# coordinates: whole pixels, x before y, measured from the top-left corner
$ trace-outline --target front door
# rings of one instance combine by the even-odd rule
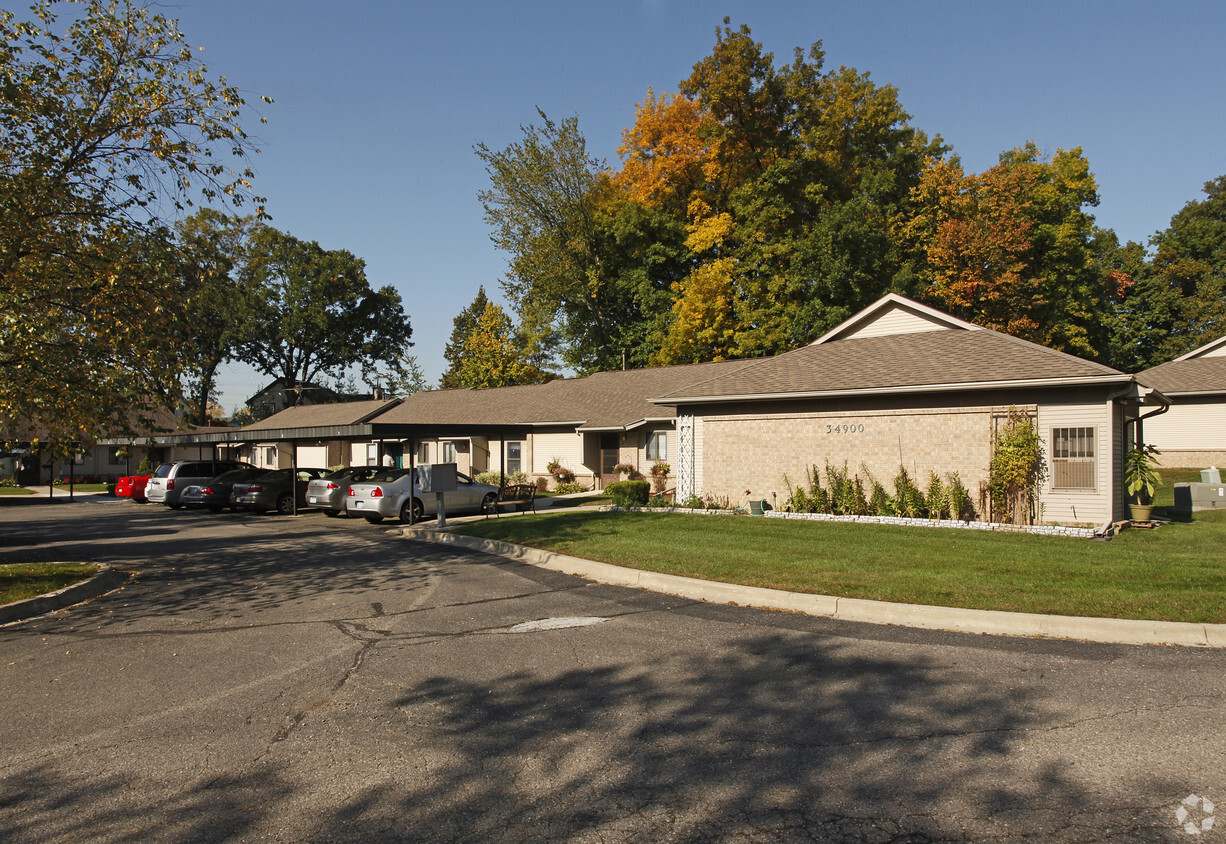
[[[602,488],[619,480],[620,475],[614,468],[619,462],[618,434],[601,434],[600,441],[600,464],[601,484]]]

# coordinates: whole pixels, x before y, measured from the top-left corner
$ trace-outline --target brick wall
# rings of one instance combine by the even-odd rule
[[[819,412],[790,414],[705,416],[703,420],[702,493],[728,497],[734,505],[748,498],[771,498],[771,493],[778,493],[779,506],[788,494],[782,478],[785,472],[793,485],[805,483],[806,472],[813,464],[824,470],[825,463],[842,466],[845,460],[852,473],[860,473],[863,463],[890,494],[901,461],[917,484],[924,488],[933,469],[943,475],[956,471],[977,505],[979,482],[986,481],[991,449],[992,413],[1007,412],[1007,408],[959,407],[879,411]]]

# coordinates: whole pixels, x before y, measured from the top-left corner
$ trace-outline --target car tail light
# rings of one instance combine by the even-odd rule
[[[383,497],[383,493],[381,487],[375,487],[370,491],[369,497],[374,498],[379,498]]]
[[[347,490],[347,496],[354,496],[355,494],[352,487],[348,487]]]
[[[174,490],[175,486],[175,479],[168,479],[166,482],[166,487],[167,491]]]
[[[326,489],[329,490],[333,490],[338,488],[338,487],[335,483],[329,482],[326,485]]]
[[[263,490],[262,484],[251,484],[246,488],[248,492],[259,492]]]
[[[204,487],[200,488],[200,493],[203,495],[210,495],[215,494],[211,487]]]

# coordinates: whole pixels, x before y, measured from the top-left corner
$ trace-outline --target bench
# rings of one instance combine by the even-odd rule
[[[498,517],[504,508],[508,509],[515,508],[522,512],[526,511],[530,508],[535,514],[535,495],[538,488],[533,483],[523,485],[510,485],[501,488],[497,499],[493,502],[493,506],[486,513],[486,519],[491,511]]]

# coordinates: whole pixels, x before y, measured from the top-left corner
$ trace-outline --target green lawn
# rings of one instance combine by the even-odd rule
[[[0,495],[12,495],[14,496],[29,495],[33,494],[33,491],[22,487],[0,487]]]
[[[99,569],[97,565],[79,564],[54,563],[50,564],[16,564],[0,565],[0,604],[5,604],[34,597],[51,592],[87,579],[97,573]]]
[[[1170,524],[1156,530],[1128,530],[1110,542],[1033,535],[723,516],[575,511],[470,523],[453,527],[454,532],[509,541],[637,569],[800,592],[909,603],[1068,615],[1226,623],[1226,512],[1199,513],[1192,523]]]
[[[108,489],[108,484],[104,483],[91,483],[87,484],[77,483],[71,487],[76,492],[106,492]],[[54,485],[56,490],[69,490],[69,484],[65,483],[58,483]]]

